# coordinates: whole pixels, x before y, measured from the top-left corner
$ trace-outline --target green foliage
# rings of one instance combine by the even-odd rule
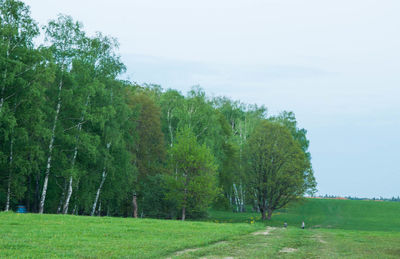
[[[147,84],[141,85],[119,79],[125,68],[117,52],[119,43],[113,38],[97,33],[91,37],[86,34],[81,23],[66,15],[60,15],[43,27],[45,41],[38,47],[32,42],[39,33],[39,28],[30,15],[28,6],[18,0],[0,0],[0,205],[7,210],[22,204],[31,212],[62,213],[131,216],[134,207],[133,197],[137,197],[139,215],[146,217],[177,218],[183,209],[190,218],[205,217],[208,207],[231,208],[239,212],[245,211],[246,205],[254,202],[250,184],[251,172],[247,170],[248,159],[245,149],[260,121],[267,118],[265,106],[249,105],[223,97],[211,99],[200,86],[193,87],[186,95],[172,89],[164,90],[158,85]],[[297,122],[293,113],[285,112],[269,119],[288,129],[310,161],[306,131],[297,127]],[[314,191],[316,184],[311,166],[303,172],[303,189]]]
[[[161,218],[166,219],[175,219],[177,216],[177,210],[176,212],[177,205],[174,199],[167,199],[167,195],[168,191],[167,187],[165,183],[166,175],[159,173],[159,174],[147,176],[146,180],[140,183],[140,191],[138,197],[138,212],[141,217]]]
[[[247,145],[249,176],[248,182],[251,192],[257,200],[258,206],[262,214],[264,220],[267,211],[269,220],[273,211],[282,208],[291,201],[303,195],[306,190],[304,187],[304,173],[310,166],[310,165],[304,153],[297,142],[293,138],[287,128],[279,124],[263,120],[256,128]]]
[[[167,186],[169,190],[167,198],[177,204],[179,209],[183,209],[183,219],[186,209],[189,215],[195,215],[206,210],[214,199],[218,190],[216,184],[216,167],[213,156],[208,148],[204,145],[198,144],[196,137],[193,133],[190,128],[185,128],[178,132],[175,145],[171,148],[170,152],[171,160],[170,159],[171,172],[167,178]]]
[[[311,164],[311,155],[308,149],[309,145],[309,141],[306,136],[308,130],[304,129],[297,128],[297,123],[294,112],[289,112],[285,111],[276,116],[270,117],[269,120],[275,122],[279,123],[287,128],[290,132],[293,137],[299,144],[306,156],[310,163],[310,167],[304,172],[304,187],[309,195],[313,194],[317,191],[316,188],[316,182]]]

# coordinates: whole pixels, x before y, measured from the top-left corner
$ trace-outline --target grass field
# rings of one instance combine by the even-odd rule
[[[195,246],[200,247],[222,240],[227,240],[239,235],[255,231],[262,225],[238,224],[221,224],[198,222],[185,222],[165,220],[99,217],[27,214],[5,213],[0,213],[0,257],[20,258],[24,257],[47,258],[63,257],[80,258],[96,258],[100,257],[107,258],[111,257],[118,258],[162,258],[176,251]]]
[[[363,201],[349,200],[319,199],[306,199],[290,206],[290,208],[282,209],[273,214],[272,220],[267,224],[273,226],[282,226],[285,221],[291,226],[299,226],[303,220],[309,228],[330,228],[354,230],[400,231],[400,203],[396,202]],[[227,213],[224,211],[218,211],[212,210],[210,213],[210,220],[221,222],[248,222],[253,218],[260,221],[260,214],[256,213]]]
[[[238,258],[400,258],[400,203],[363,201],[306,199],[307,200],[275,213],[267,228],[259,219],[260,215],[256,213],[237,213],[211,210],[208,222],[185,222],[166,220],[73,216],[0,213],[0,257],[34,257],[38,258],[51,257],[100,258],[221,258],[229,257]],[[306,223],[306,230],[300,229],[300,224],[303,219]],[[287,229],[281,228],[285,221],[290,225]]]

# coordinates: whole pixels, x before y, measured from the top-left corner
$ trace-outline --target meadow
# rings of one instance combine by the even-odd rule
[[[306,199],[274,213],[271,221],[266,223],[273,228],[268,235],[245,235],[232,242],[216,247],[203,248],[181,257],[184,258],[196,258],[200,257],[215,258],[221,258],[227,256],[231,256],[235,258],[400,258],[400,203],[394,202],[364,201],[320,199]],[[214,221],[223,222],[260,222],[260,215],[252,212],[229,214],[223,211],[213,211],[209,212]],[[303,219],[307,225],[305,230],[300,229]],[[283,222],[288,222],[288,229],[283,228]]]
[[[176,251],[195,246],[203,246],[240,235],[255,231],[261,226],[246,224],[220,224],[200,222],[186,222],[167,220],[99,217],[60,215],[19,214],[15,213],[0,213],[0,257],[19,258],[23,257],[46,258],[68,257],[73,258],[122,258],[162,258]]]
[[[208,219],[201,221],[186,221],[100,217],[0,213],[0,257],[27,257],[42,258],[46,257],[95,258],[229,258],[400,258],[400,203],[364,201],[308,199],[276,212],[270,222],[261,222],[259,214],[251,212],[237,213],[226,211],[211,210]],[[302,219],[306,224],[306,229],[299,229]],[[288,229],[283,228],[283,222],[288,222]]]

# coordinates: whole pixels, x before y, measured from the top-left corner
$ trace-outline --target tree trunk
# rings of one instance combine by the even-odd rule
[[[8,180],[7,191],[6,206],[5,211],[9,211],[10,203],[11,190],[12,172],[13,154],[13,144],[14,140],[12,135],[11,137],[10,149],[9,166],[9,173]]]
[[[0,106],[0,112],[1,112],[4,102],[4,95],[3,97],[5,89],[5,85],[3,85],[2,89],[1,90]],[[3,82],[4,84],[5,84],[5,82]]]
[[[133,217],[136,218],[138,217],[138,212],[137,199],[136,192],[135,194],[134,192],[132,201],[133,209]]]
[[[184,221],[186,216],[186,206],[187,196],[186,181],[185,183],[184,196],[183,201],[182,216],[182,221]]]
[[[75,166],[76,159],[78,152],[79,137],[82,126],[84,120],[84,116],[89,102],[90,96],[91,95],[88,95],[85,104],[84,109],[82,112],[80,120],[78,124],[78,132],[76,138],[76,142],[75,144],[73,157],[71,163],[71,169],[74,169],[74,164]],[[69,183],[68,190],[66,198],[63,209],[63,214],[67,214],[70,200],[73,190],[72,184],[73,182],[72,174],[69,179]]]
[[[28,178],[28,187],[26,199],[27,211],[30,212],[31,210],[30,198],[31,192],[31,176],[29,173]]]
[[[99,203],[99,207],[97,213],[98,216],[101,216],[101,206],[102,204],[100,199]]]
[[[243,189],[244,189],[243,186],[242,182],[241,184],[240,182],[239,188],[240,192],[239,191],[240,195],[240,212],[244,212],[246,211],[245,206],[245,193]]]
[[[67,186],[67,183],[64,178],[64,187],[62,189],[62,193],[59,203],[57,210],[57,214],[60,214],[58,213],[62,212],[63,203],[65,195],[65,191]]]
[[[186,216],[186,208],[185,205],[182,209],[182,219],[180,220],[184,221]]]
[[[267,219],[270,220],[271,220],[272,214],[273,211],[270,209],[268,209],[268,214]]]
[[[71,175],[70,177],[68,187],[68,189],[66,199],[64,204],[62,213],[65,214],[69,213],[68,212],[68,209],[70,200],[72,193],[72,183],[73,179]]]
[[[9,211],[10,203],[11,186],[11,170],[9,173],[7,189],[7,193],[6,204],[5,211]]]
[[[61,92],[63,84],[62,78],[62,74],[61,77],[58,92],[58,101],[57,105],[56,112],[53,123],[52,133],[49,146],[49,155],[48,157],[45,175],[41,199],[39,207],[39,213],[42,214],[44,210],[44,206],[46,197],[48,182],[49,175],[51,166],[52,153],[54,145],[55,133],[57,122],[61,107]]]
[[[266,218],[266,210],[264,208],[260,208],[262,218],[263,222]]]
[[[39,183],[40,173],[37,173],[35,181],[36,185],[35,183],[35,194],[34,198],[35,198],[34,202],[34,206],[35,212],[38,212],[39,195]]]
[[[106,167],[104,166],[102,174],[102,179],[98,189],[96,195],[93,205],[91,213],[91,215],[92,217],[95,213],[96,208],[100,193],[105,180],[107,175],[106,171]]]
[[[13,167],[12,169],[13,160],[13,156],[14,138],[14,128],[12,128],[11,131],[10,149],[9,164],[9,174],[8,178],[7,191],[6,206],[5,211],[9,211],[10,203],[11,191],[12,173]],[[16,112],[17,101],[15,99],[14,110],[14,115]]]
[[[238,193],[236,186],[235,182],[234,184],[233,182],[234,197],[236,208],[236,212],[239,212],[240,210],[240,204],[239,200]]]

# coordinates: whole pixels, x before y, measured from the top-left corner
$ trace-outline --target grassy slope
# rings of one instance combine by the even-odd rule
[[[314,199],[307,199],[307,201],[293,206],[289,209],[281,211],[286,213],[278,214],[273,220],[272,224],[279,224],[285,220],[290,224],[300,226],[300,221],[304,219],[308,226],[312,227],[348,229],[348,230],[389,231],[400,231],[400,203],[394,202],[361,201],[347,200],[336,200]]]
[[[232,242],[211,246],[179,257],[186,258],[195,258],[199,257],[216,258],[231,256],[238,258],[371,258],[400,258],[400,203],[364,201],[307,199],[307,200],[275,213],[268,225],[281,227],[285,221],[290,225],[288,229],[278,228],[272,231],[271,235],[265,236],[242,236]],[[234,222],[249,222],[254,219],[259,220],[260,215],[255,213],[230,213],[219,211],[211,211],[211,220],[221,222],[227,221]],[[295,248],[296,252],[288,253],[281,252],[285,248]],[[299,228],[302,220],[306,222],[306,231]]]
[[[304,230],[292,227],[287,229],[279,228],[271,231],[270,235],[244,235],[239,237],[232,241],[224,243],[219,243],[205,247],[196,251],[177,256],[174,258],[205,258],[209,259],[230,257],[237,258],[322,258],[400,258],[400,252],[399,244],[400,240],[400,234],[391,232],[375,232],[355,231],[331,229],[327,230],[320,229]],[[288,253],[283,252],[287,248],[296,249],[292,252]]]
[[[272,220],[267,224],[273,226],[283,226],[283,222],[287,222],[291,226],[296,226],[300,227],[301,222],[304,220],[308,228],[330,228],[354,230],[400,231],[400,203],[396,202],[385,202],[365,201],[343,200],[315,199],[308,199],[291,205],[290,208],[280,210],[273,214]],[[210,221],[227,222],[249,222],[253,219],[260,221],[260,214],[251,212],[245,213],[228,213],[225,211],[217,211],[213,210],[210,214]]]
[[[186,222],[162,220],[124,218],[70,216],[58,215],[48,215],[5,213],[0,213],[0,257],[35,257],[39,258],[58,257],[105,257],[153,258],[162,257],[187,247],[202,246],[221,240],[226,240],[238,235],[254,231],[263,226],[246,224],[219,224],[200,222]]]

